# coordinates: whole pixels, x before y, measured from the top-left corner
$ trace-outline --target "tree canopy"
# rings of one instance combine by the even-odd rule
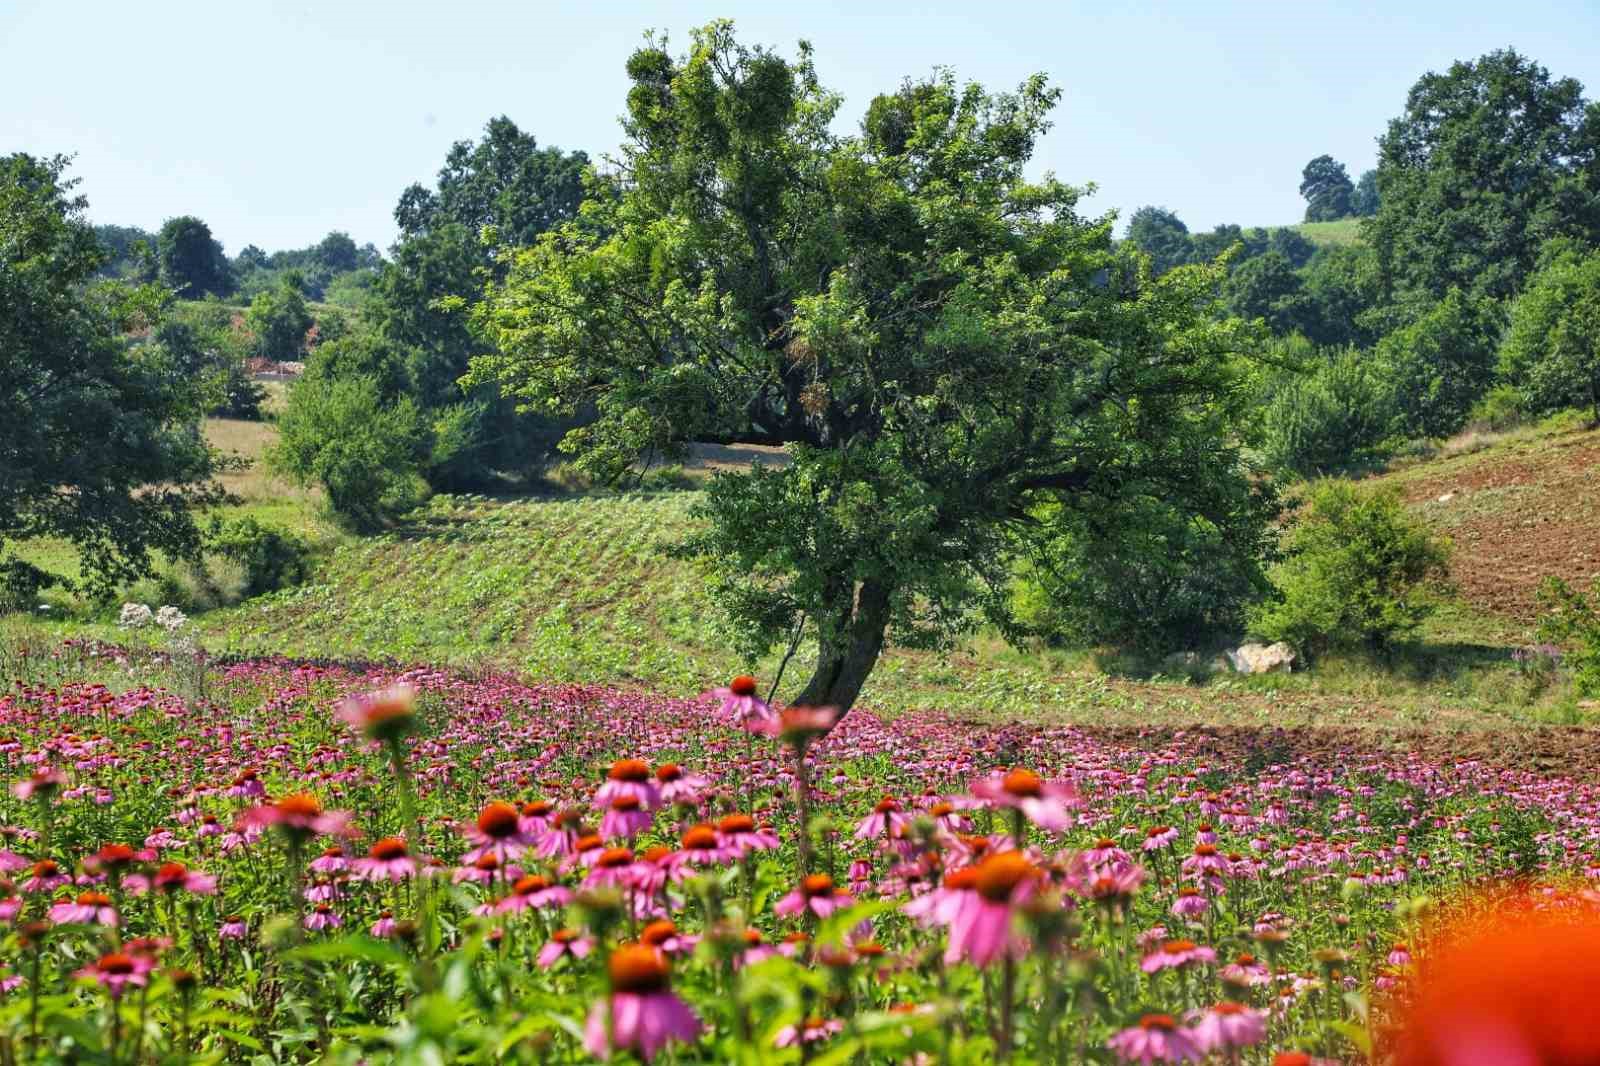
[[[1355,188],[1343,164],[1324,154],[1309,161],[1303,169],[1300,195],[1308,201],[1304,219],[1308,222],[1331,221],[1346,217],[1353,213],[1352,198]]]
[[[155,326],[161,293],[149,288],[135,290],[114,282],[90,283],[106,255],[84,215],[86,203],[63,177],[66,161],[18,154],[0,158],[0,427],[0,577],[15,598],[53,578],[5,553],[14,542],[51,536],[67,539],[78,549],[87,587],[101,593],[148,570],[154,549],[176,557],[193,556],[200,544],[190,505],[214,499],[212,455],[198,431],[201,391],[160,345],[134,343],[129,331]]]
[[[234,284],[229,264],[220,243],[216,241],[206,223],[193,216],[181,216],[165,222],[157,236],[157,252],[160,280],[184,299],[197,299],[208,295],[225,296],[233,292]]]
[[[1080,217],[1078,189],[1023,173],[1059,93],[1037,75],[1013,93],[990,93],[945,73],[874,99],[854,136],[833,132],[840,99],[819,84],[807,45],[794,60],[737,41],[728,22],[696,31],[689,54],[676,57],[652,39],[629,59],[625,142],[606,195],[589,198],[578,221],[504,255],[505,281],[490,284],[476,321],[498,350],[474,363],[478,380],[497,380],[529,406],[559,414],[592,407],[596,420],[569,432],[563,444],[588,471],[619,477],[638,456],[709,438],[785,445],[789,466],[716,476],[703,499],[704,531],[684,548],[710,561],[718,577],[716,602],[731,614],[752,653],[804,626],[818,646],[815,670],[796,702],[850,706],[887,641],[939,646],[987,615],[1015,634],[1005,595],[1014,559],[1065,531],[1112,544],[1150,499],[1218,528],[1259,529],[1272,505],[1249,481],[1238,428],[1247,399],[1244,324],[1214,315],[1218,269],[1191,266],[1154,281],[1111,241],[1112,219]]]

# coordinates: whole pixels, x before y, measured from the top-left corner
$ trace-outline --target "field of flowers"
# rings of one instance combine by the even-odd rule
[[[687,1062],[1365,1062],[1384,1033],[1390,1002],[1424,960],[1424,927],[1464,886],[1491,878],[1537,880],[1563,906],[1585,907],[1584,875],[1600,873],[1600,821],[1593,787],[1475,763],[1263,749],[1240,759],[1199,761],[1184,737],[1132,746],[1069,728],[992,727],[930,714],[847,714],[767,707],[748,677],[696,700],[424,670],[395,673],[258,660],[214,669],[203,679],[108,648],[72,648],[0,696],[0,882],[0,1062],[583,1061],[592,1056]]]

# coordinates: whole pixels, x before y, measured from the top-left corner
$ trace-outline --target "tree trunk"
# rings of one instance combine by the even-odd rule
[[[862,583],[852,602],[839,609],[831,626],[819,626],[819,650],[815,671],[802,692],[792,701],[795,705],[836,707],[842,714],[853,705],[882,650],[889,617],[890,589],[882,583],[870,580]]]

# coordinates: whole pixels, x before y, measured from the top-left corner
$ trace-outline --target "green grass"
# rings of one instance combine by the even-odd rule
[[[1287,227],[1295,230],[1315,244],[1331,246],[1346,246],[1361,243],[1361,218],[1346,218],[1330,222],[1300,223]]]

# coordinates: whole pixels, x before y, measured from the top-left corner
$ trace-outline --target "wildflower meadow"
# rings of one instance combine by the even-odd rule
[[[1594,787],[1485,765],[1351,751],[1207,758],[1185,734],[1116,745],[1074,728],[992,726],[936,714],[772,708],[749,676],[690,700],[426,670],[363,670],[262,660],[215,667],[205,700],[163,686],[164,670],[107,647],[76,646],[0,696],[0,765],[13,783],[0,802],[0,1062],[416,1061],[1017,1062],[1353,1063],[1379,1057],[1438,914],[1507,907],[1462,893],[1484,883],[1516,886],[1529,913],[1589,915],[1586,875],[1600,874]]]

